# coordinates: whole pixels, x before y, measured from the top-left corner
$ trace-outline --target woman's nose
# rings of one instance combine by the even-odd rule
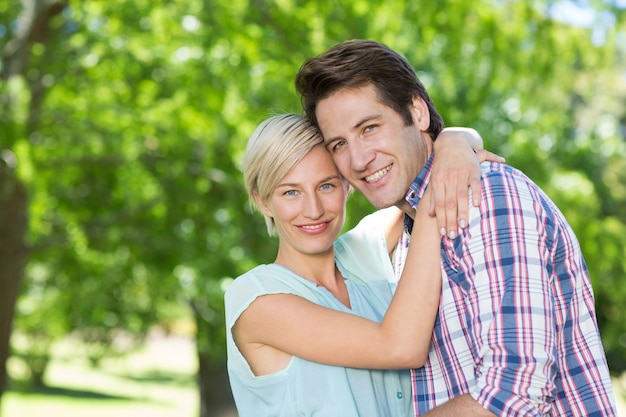
[[[312,194],[307,196],[304,203],[303,211],[303,215],[308,218],[313,219],[317,219],[321,217],[324,212],[323,206],[320,199],[316,194]]]

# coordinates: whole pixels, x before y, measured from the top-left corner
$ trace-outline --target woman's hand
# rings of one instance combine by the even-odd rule
[[[434,143],[435,157],[430,182],[432,186],[432,195],[429,206],[429,215],[437,217],[437,224],[441,235],[454,239],[457,235],[457,228],[467,228],[470,199],[472,204],[476,207],[480,205],[481,187],[481,172],[479,164],[485,161],[504,162],[504,158],[483,149],[482,138],[473,128],[445,128]]]

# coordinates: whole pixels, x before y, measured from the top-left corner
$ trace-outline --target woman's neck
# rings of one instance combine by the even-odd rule
[[[289,269],[298,275],[314,283],[319,286],[324,287],[346,306],[350,307],[349,299],[346,285],[343,277],[337,269],[334,257],[334,252],[331,250],[326,253],[317,255],[310,255],[299,253],[291,253],[287,254],[279,250],[275,263],[285,267]]]

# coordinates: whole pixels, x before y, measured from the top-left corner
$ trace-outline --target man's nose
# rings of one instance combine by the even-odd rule
[[[368,145],[361,140],[357,139],[352,141],[349,146],[350,156],[351,169],[356,172],[365,171],[370,163],[374,158],[375,153],[373,151]]]

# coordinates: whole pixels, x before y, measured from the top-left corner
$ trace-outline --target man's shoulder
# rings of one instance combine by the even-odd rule
[[[517,173],[524,175],[522,172],[515,168],[510,165],[505,164],[496,162],[485,161],[480,164],[480,167],[483,175],[513,175]]]
[[[562,213],[547,193],[522,171],[509,165],[504,164],[487,162],[481,164],[482,176],[482,199],[484,203],[477,212],[483,213],[488,210],[495,214],[504,216],[549,217],[558,222],[565,221]]]
[[[513,181],[524,183],[533,188],[539,189],[538,185],[528,176],[522,171],[510,165],[494,162],[487,162],[480,163],[483,184],[488,184],[492,182]]]

